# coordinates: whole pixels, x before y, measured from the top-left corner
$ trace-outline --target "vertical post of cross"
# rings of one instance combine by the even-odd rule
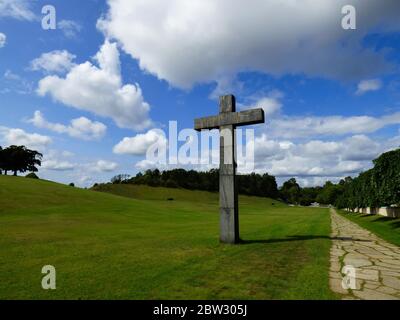
[[[235,125],[229,123],[228,125],[220,126],[220,179],[219,183],[220,193],[220,242],[234,244],[239,242],[239,228],[238,205],[238,196],[236,178],[236,130]],[[227,113],[236,112],[236,103],[234,95],[228,95],[226,96],[220,97],[220,115],[222,116]]]
[[[194,127],[196,131],[220,129],[220,170],[219,174],[220,204],[220,240],[222,243],[235,244],[240,242],[239,233],[238,190],[237,191],[236,172],[236,127],[241,126],[258,124],[265,122],[265,117],[264,110],[260,108],[247,110],[236,112],[236,102],[234,95],[220,96],[220,115],[194,119]]]

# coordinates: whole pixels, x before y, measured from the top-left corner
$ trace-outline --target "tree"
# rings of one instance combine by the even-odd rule
[[[126,174],[120,174],[115,176],[111,179],[111,183],[115,184],[119,184],[124,183],[130,178],[130,175]]]
[[[291,178],[282,185],[280,192],[282,197],[284,201],[289,202],[287,203],[298,204],[299,202],[301,193],[301,189],[295,178]]]
[[[383,154],[379,157],[373,161],[374,165],[373,173],[371,177],[371,187],[377,194],[377,199],[373,199],[383,206],[389,206],[395,204],[400,204],[400,149],[395,150],[387,152]]]
[[[31,179],[39,179],[39,177],[34,173],[32,172],[28,174],[24,177]]]
[[[11,146],[7,148],[0,150],[0,164],[6,175],[8,171],[12,171],[16,177],[18,172],[24,172],[28,171],[33,172],[38,172],[37,166],[40,166],[43,155],[37,151],[28,149],[24,146]]]
[[[383,154],[373,161],[375,167],[362,173],[357,177],[353,179],[347,178],[339,183],[343,189],[342,195],[338,197],[336,204],[339,208],[348,208],[353,209],[358,208],[388,206],[400,204],[400,148]]]
[[[206,172],[201,171],[178,169],[169,170],[161,172],[157,169],[154,170],[148,170],[143,173],[139,173],[134,177],[126,181],[126,183],[149,185],[154,187],[159,186],[174,188],[182,188],[192,190],[203,190],[213,192],[219,191],[219,169],[212,169]],[[238,175],[237,179],[238,193],[263,197],[277,198],[279,194],[275,177],[266,174],[262,175],[253,173],[249,175]]]
[[[320,187],[307,187],[301,189],[301,193],[299,201],[300,205],[306,206],[310,206],[312,203],[316,202],[317,197],[321,191],[323,189]]]
[[[2,175],[2,170],[4,169],[5,163],[5,157],[3,151],[3,149],[0,145],[0,175]]]

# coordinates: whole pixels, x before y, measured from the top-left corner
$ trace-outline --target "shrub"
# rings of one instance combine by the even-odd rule
[[[39,178],[36,174],[32,172],[33,173],[30,173],[25,176],[26,178],[35,179],[39,179]]]
[[[75,187],[75,184],[74,183],[70,183],[69,186],[71,187]]]

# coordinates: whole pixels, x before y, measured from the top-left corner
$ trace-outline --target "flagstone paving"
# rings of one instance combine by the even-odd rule
[[[333,209],[331,209],[332,229],[332,239],[330,277],[330,286],[333,291],[341,295],[343,299],[388,300],[400,300],[400,248],[381,239],[374,234],[362,228],[358,225],[341,216]]]

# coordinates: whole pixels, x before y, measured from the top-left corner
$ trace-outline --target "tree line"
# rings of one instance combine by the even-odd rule
[[[112,179],[112,183],[119,183],[145,185],[156,187],[181,188],[192,190],[200,190],[214,192],[219,191],[219,170],[215,169],[205,172],[201,172],[193,170],[177,169],[162,171],[157,169],[153,170],[148,170],[143,173],[138,173],[135,177],[129,178],[125,175],[120,175],[116,176]],[[238,192],[241,194],[265,197],[276,198],[280,197],[275,177],[267,174],[262,175],[253,173],[248,175],[238,175],[237,180]]]
[[[378,207],[400,204],[400,148],[383,154],[373,161],[374,168],[364,172],[355,178],[347,177],[335,184],[329,180],[322,186],[301,188],[294,177],[288,180],[278,189],[275,177],[266,173],[260,174],[237,175],[237,184],[239,193],[247,195],[265,197],[281,200],[290,204],[308,206],[314,203],[326,205],[333,205],[339,208]],[[176,169],[162,172],[157,169],[139,173],[133,178],[126,175],[120,175],[113,178],[112,183],[142,184],[156,187],[160,186],[172,188],[182,188],[192,190],[201,190],[215,192],[219,190],[219,169],[213,169],[207,172],[200,172],[192,170]]]
[[[340,180],[340,182],[336,184],[328,180],[323,186],[310,187],[306,187],[302,188],[297,182],[295,178],[290,179],[283,184],[279,191],[280,193],[281,199],[288,203],[297,205],[308,206],[314,203],[325,205],[335,205],[338,198],[344,191],[344,189],[347,183],[353,179],[351,177],[347,177],[344,179]]]
[[[322,187],[317,187],[301,188],[294,177],[285,182],[282,187],[278,189],[277,183],[275,177],[266,173],[262,174],[251,173],[253,174],[241,175],[237,175],[237,182],[238,192],[245,195],[271,198],[281,200],[291,204],[295,204],[309,206],[314,202],[318,202],[322,204],[328,204],[333,203],[342,187],[329,182]],[[111,179],[111,183],[116,184],[129,184],[146,185],[156,187],[181,188],[191,190],[200,190],[212,192],[219,192],[219,169],[214,169],[204,172],[200,172],[192,170],[178,169],[162,171],[156,169],[138,173],[134,178],[125,174],[117,175]]]
[[[43,155],[35,150],[31,150],[23,146],[14,146],[14,145],[4,149],[0,145],[0,174],[6,174],[10,171],[16,176],[18,172],[37,172],[38,170],[37,166],[41,166],[41,162]]]

